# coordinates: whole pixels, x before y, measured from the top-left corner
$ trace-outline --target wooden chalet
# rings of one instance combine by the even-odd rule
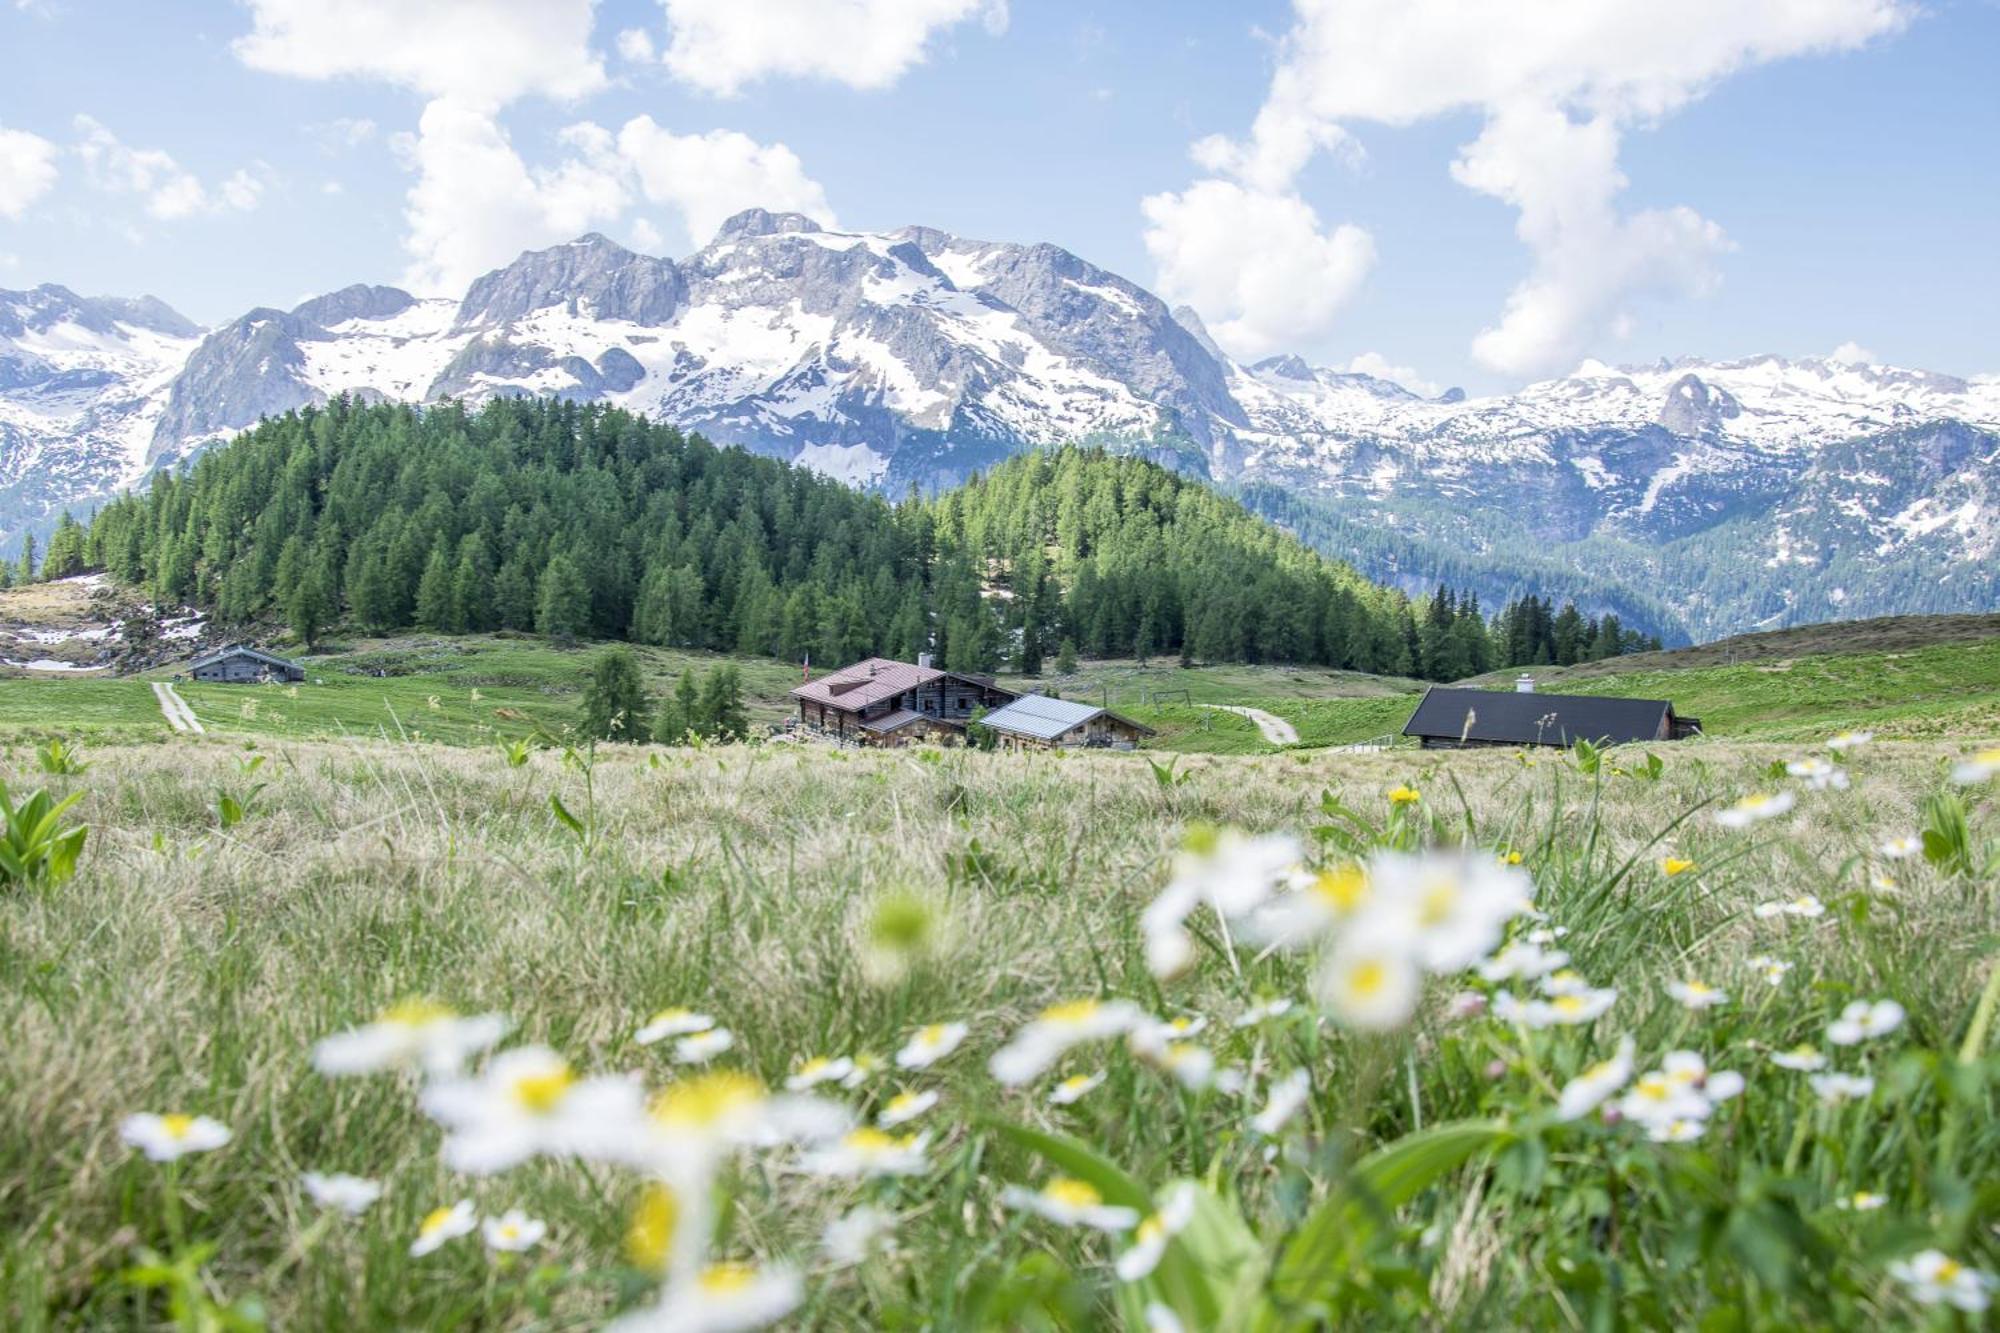
[[[1537,693],[1532,678],[1523,676],[1513,692],[1436,686],[1427,690],[1402,732],[1418,739],[1424,748],[1541,745],[1567,748],[1581,739],[1598,745],[1680,740],[1700,733],[1699,719],[1677,716],[1670,701]]]
[[[966,723],[977,710],[997,708],[1016,699],[1014,692],[998,687],[990,677],[935,669],[925,655],[916,665],[885,658],[869,658],[791,690],[799,708],[798,721],[802,729],[848,743],[877,746],[895,746],[926,740],[950,744],[963,741]]]
[[[229,644],[194,659],[186,666],[185,674],[197,681],[227,683],[297,682],[305,680],[306,672],[303,665],[245,644]]]
[[[1133,749],[1143,737],[1155,734],[1151,728],[1099,706],[1030,693],[979,719],[979,725],[994,730],[1001,746],[1009,748],[1061,748],[1076,747]]]

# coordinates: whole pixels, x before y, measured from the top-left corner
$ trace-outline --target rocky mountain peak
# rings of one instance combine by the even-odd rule
[[[560,305],[598,319],[624,320],[649,326],[670,323],[685,299],[686,284],[672,260],[637,254],[593,232],[573,242],[523,254],[511,264],[475,280],[460,306],[456,327],[462,330],[506,325],[541,310]]]
[[[292,315],[313,324],[328,328],[354,319],[377,320],[390,319],[408,309],[417,299],[410,294],[394,287],[354,284],[340,290],[307,300],[293,309]]]
[[[819,224],[805,215],[793,212],[772,212],[760,207],[753,207],[741,211],[724,221],[710,244],[718,245],[733,241],[773,235],[818,232],[823,230]]]
[[[1310,365],[1301,357],[1295,354],[1284,354],[1269,357],[1253,364],[1250,369],[1257,374],[1275,375],[1289,379],[1310,382],[1316,378]]]
[[[1659,425],[1678,435],[1699,435],[1717,426],[1722,421],[1741,416],[1742,408],[1738,400],[1725,390],[1708,384],[1696,374],[1690,372],[1683,375],[1669,388],[1658,415]]]

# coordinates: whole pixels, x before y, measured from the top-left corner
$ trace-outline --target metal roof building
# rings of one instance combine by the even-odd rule
[[[1530,745],[1569,746],[1582,739],[1595,743],[1620,743],[1682,739],[1699,731],[1698,719],[1677,717],[1670,702],[1600,696],[1542,694],[1532,690],[1500,691],[1435,686],[1428,689],[1402,731],[1432,748],[1487,745]]]
[[[246,683],[267,680],[302,681],[305,677],[305,669],[300,663],[236,642],[191,660],[185,669],[186,674],[200,681],[236,683]]]
[[[1134,744],[1140,736],[1153,734],[1152,729],[1113,713],[1103,707],[1030,693],[977,720],[979,725],[989,727],[1005,739],[1020,743],[1053,746],[1078,744],[1111,746]]]

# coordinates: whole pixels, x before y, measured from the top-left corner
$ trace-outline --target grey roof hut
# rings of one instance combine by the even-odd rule
[[[1402,732],[1418,739],[1425,748],[1537,745],[1567,747],[1582,739],[1597,744],[1676,741],[1700,733],[1699,719],[1677,716],[1670,701],[1536,693],[1532,678],[1523,676],[1513,692],[1435,686],[1427,690]]]
[[[249,645],[238,643],[225,646],[190,661],[185,673],[196,681],[226,683],[260,683],[268,681],[301,681],[305,679],[305,668],[299,663],[261,650]]]

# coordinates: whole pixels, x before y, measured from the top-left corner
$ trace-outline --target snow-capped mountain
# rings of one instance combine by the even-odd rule
[[[67,502],[103,493],[107,483],[142,472],[170,386],[200,340],[201,329],[155,299],[82,298],[63,287],[49,284],[25,292],[0,291],[0,531],[9,535]]]
[[[637,254],[596,235],[522,256],[450,300],[356,285],[286,310],[257,309],[203,336],[157,302],[82,301],[59,288],[0,294],[0,484],[0,529],[16,530],[179,459],[268,415],[346,395],[417,402],[533,393],[609,401],[864,485],[941,487],[1019,449],[1082,439],[1140,451],[1228,486],[1304,528],[1372,574],[1417,586],[1445,576],[1492,599],[1533,587],[1626,606],[1651,627],[1706,635],[1760,620],[1994,604],[2000,381],[1778,357],[1618,368],[1596,364],[1505,396],[1424,398],[1386,380],[1313,368],[1292,356],[1241,366],[1215,347],[1196,316],[1055,246],[972,241],[920,226],[880,234],[827,230],[800,216],[749,210],[729,220],[707,247],[680,261]]]

